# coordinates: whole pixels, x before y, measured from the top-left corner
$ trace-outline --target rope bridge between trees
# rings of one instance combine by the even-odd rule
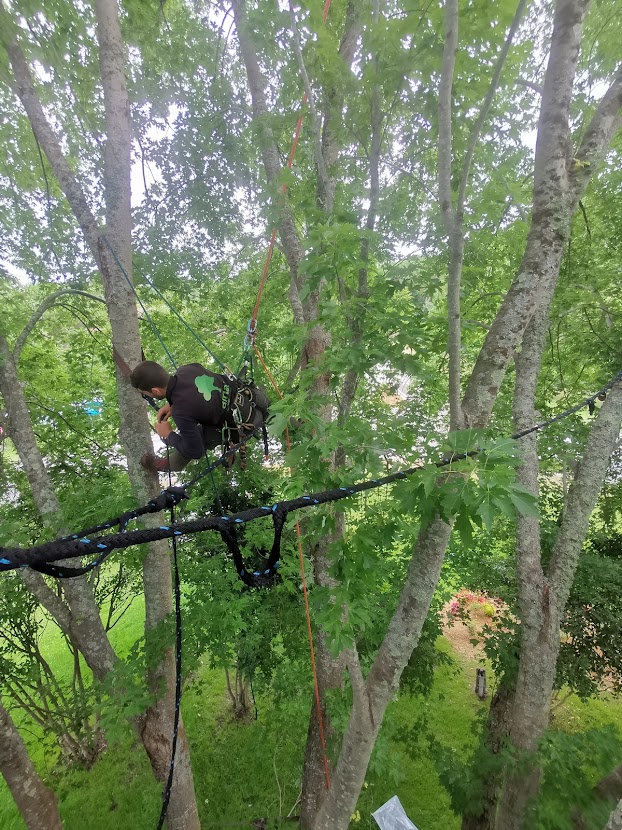
[[[128,521],[149,513],[156,513],[174,506],[188,497],[188,490],[197,480],[208,472],[209,468],[186,485],[170,486],[147,504],[85,531],[30,547],[0,548],[0,572],[29,567],[59,578],[68,578],[81,575],[98,566],[114,551],[145,543],[208,531],[218,532],[231,552],[238,576],[248,587],[269,587],[277,575],[283,526],[290,512],[334,502],[405,479],[415,474],[426,465],[421,463],[385,476],[277,502],[271,505],[256,506],[234,514],[203,517],[182,522],[173,522],[155,527],[126,531]],[[244,562],[236,533],[237,527],[268,516],[272,518],[274,529],[274,538],[272,548],[260,571],[249,569]],[[517,440],[551,425],[586,407],[593,413],[596,400],[604,400],[608,391],[622,379],[622,370],[599,391],[559,414],[511,436],[509,440]],[[93,554],[97,556],[92,562],[81,568],[54,567],[54,562]],[[456,453],[433,464],[436,468],[442,468],[458,461],[478,455],[482,451],[476,449],[466,452]],[[241,445],[236,445],[211,465],[212,469],[220,464]],[[120,531],[111,534],[95,535],[117,525]],[[253,433],[246,437],[244,443],[253,437]]]

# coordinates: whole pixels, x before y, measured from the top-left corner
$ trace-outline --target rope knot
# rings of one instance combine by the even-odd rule
[[[189,498],[186,488],[182,486],[169,486],[167,489],[162,491],[159,496],[149,502],[150,512],[158,512],[175,506],[181,501]]]

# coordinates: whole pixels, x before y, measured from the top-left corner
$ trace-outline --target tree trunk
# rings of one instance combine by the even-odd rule
[[[130,109],[125,76],[125,62],[116,0],[95,0],[101,77],[103,86],[106,121],[106,143],[104,153],[104,172],[107,239],[99,242],[100,252],[108,242],[116,253],[114,265],[104,268],[102,273],[109,317],[113,335],[113,346],[131,368],[141,361],[142,354],[136,306],[131,283],[132,265],[131,232],[132,225],[130,172],[131,162]],[[149,687],[156,695],[156,701],[146,714],[142,732],[143,741],[157,779],[165,783],[169,772],[173,734],[175,691],[175,659],[171,646],[157,665],[149,667]],[[140,499],[153,497],[159,488],[157,475],[145,473],[138,463],[144,452],[152,447],[144,402],[117,366],[117,383],[121,416],[120,436],[126,450],[130,477]],[[143,566],[146,614],[145,629],[148,648],[155,628],[172,612],[172,584],[168,546],[165,542],[150,545]],[[199,830],[200,826],[185,729],[180,717],[175,764],[175,773],[166,822],[171,830]],[[154,524],[158,517],[151,517]]]
[[[327,792],[327,781],[323,758],[324,751],[321,742],[316,702],[314,698],[310,714],[303,767],[300,809],[300,823],[303,830],[312,827],[322,801]],[[344,659],[342,654],[336,658],[332,656],[326,634],[320,628],[314,639],[320,705],[325,749],[329,752],[333,734],[330,717],[326,705],[327,692],[343,688]],[[311,555],[314,566],[314,584],[331,587],[335,584],[329,573],[328,546],[342,537],[344,530],[344,515],[338,512],[335,516],[335,529],[333,533],[320,539],[311,549]]]
[[[24,582],[69,638],[79,648],[95,677],[101,680],[114,665],[116,657],[103,626],[90,583],[86,576],[66,580],[62,585],[66,605],[51,591],[42,577],[33,570],[19,572]],[[36,439],[13,357],[4,338],[0,334],[0,389],[7,411],[7,428],[25,470],[32,492],[35,504],[44,524],[59,518],[60,506],[46,470]]]
[[[568,158],[569,137],[568,116],[577,57],[583,8],[570,0],[559,0],[539,122],[531,229],[520,269],[487,335],[466,389],[462,407],[466,424],[473,426],[486,426],[509,362],[519,344],[536,306],[549,301],[555,287],[573,213],[593,171],[601,161],[620,122],[618,114],[622,101],[622,71],[618,74],[598,108],[577,153],[577,158],[589,160],[587,165],[574,165]],[[436,586],[451,528],[437,520],[422,533],[417,543],[399,603],[367,680],[366,691],[372,706],[374,729],[377,729],[403,670],[418,640]],[[363,781],[371,751],[369,735],[352,719],[345,736],[342,754],[354,768],[340,762],[333,776],[331,789],[316,820],[313,830],[340,830],[347,827],[358,797],[358,783]]]
[[[618,384],[610,393],[591,429],[582,460],[569,493],[547,575],[541,565],[540,529],[537,518],[517,517],[517,573],[521,622],[521,641],[519,666],[510,732],[510,742],[521,755],[521,770],[507,768],[497,819],[497,830],[518,830],[533,823],[529,810],[538,790],[540,777],[535,753],[549,722],[550,706],[560,645],[560,627],[592,511],[603,483],[611,453],[616,446],[622,421],[622,389]],[[516,356],[515,425],[519,431],[535,418],[534,399],[548,325],[548,306],[540,308],[530,323],[520,354]],[[533,435],[527,438],[519,479],[536,496],[538,491],[538,459],[536,441]],[[525,770],[522,763],[526,761],[532,765]]]
[[[341,830],[347,828],[363,783],[372,751],[389,701],[397,690],[402,672],[418,641],[439,577],[444,554],[451,531],[451,527],[438,518],[421,533],[409,566],[405,584],[395,613],[386,636],[376,656],[366,683],[361,689],[353,684],[354,702],[337,765],[334,772],[332,786],[323,803],[313,826],[314,830]]]
[[[511,712],[514,696],[514,689],[502,679],[500,685],[493,695],[487,721],[483,750],[485,757],[497,755],[505,745],[509,734]],[[481,787],[481,796],[480,809],[476,814],[464,815],[462,819],[461,830],[495,830],[496,813],[498,798],[503,776],[501,768],[492,771],[488,762],[484,766],[487,775],[479,782]]]
[[[268,184],[275,184],[281,172],[279,153],[268,120],[269,111],[266,100],[265,85],[248,25],[244,0],[234,0],[233,8],[241,55],[246,68],[253,109],[253,120],[261,126],[261,150]],[[313,290],[303,302],[300,298],[301,282],[297,270],[304,253],[287,195],[283,192],[280,207],[279,230],[290,273],[290,301],[294,318],[301,325],[311,324],[317,318],[319,291]],[[301,808],[301,827],[309,827],[317,812],[319,803],[326,791],[326,781],[316,708],[314,703],[309,726],[303,773]],[[316,644],[320,700],[323,701],[327,690],[341,686],[341,663],[333,659],[324,641],[324,635],[320,631]],[[331,345],[330,333],[322,325],[312,325],[303,350],[302,368],[316,368]],[[322,151],[330,175],[318,196],[325,207],[332,207],[334,192],[331,176],[334,162],[332,139],[336,125],[333,121],[328,128],[326,120]],[[314,398],[324,402],[318,414],[328,423],[332,417],[330,394],[330,375],[326,372],[318,372],[314,378],[311,391]],[[314,565],[314,579],[317,584],[329,585],[327,551],[331,538],[325,537],[312,547],[311,555]],[[348,12],[348,33],[342,42],[343,58],[351,60],[359,18],[350,6]],[[327,711],[322,702],[322,719],[326,738],[330,735],[330,724]]]
[[[622,763],[595,786],[593,791],[596,796],[603,800],[616,801],[620,801],[619,809],[622,804],[622,767]],[[579,811],[574,811],[572,817],[572,823],[574,830],[589,830],[588,826]],[[612,818],[615,814],[615,809],[612,815]],[[622,820],[622,813],[619,818]]]
[[[604,830],[622,830],[622,799],[614,809],[611,814]]]
[[[60,816],[56,796],[42,781],[30,759],[25,745],[7,711],[0,701],[0,771],[6,782],[28,830],[62,830],[63,825]]]
[[[16,81],[16,90],[28,115],[36,136],[65,194],[100,270],[112,332],[113,347],[131,369],[140,362],[142,354],[135,301],[132,288],[130,171],[131,151],[129,103],[124,72],[124,56],[116,0],[96,0],[97,34],[100,47],[100,72],[103,86],[106,123],[106,143],[104,153],[104,176],[106,211],[106,237],[102,235],[81,188],[63,154],[60,142],[47,120],[33,84],[31,74],[12,27],[0,26],[0,37],[7,50]],[[121,422],[120,435],[128,461],[128,472],[137,498],[142,502],[154,497],[159,489],[158,475],[145,472],[140,465],[140,456],[153,448],[144,403],[117,366],[116,375]],[[172,742],[175,677],[173,650],[169,648],[160,664],[150,669],[149,684],[157,699],[145,718],[142,735],[156,777],[163,782],[168,774]],[[170,614],[172,582],[167,544],[162,542],[149,545],[143,566],[146,612],[145,629],[148,642],[156,626]],[[169,827],[179,830],[198,830],[199,823],[189,758],[183,725],[180,721],[175,777],[168,815]],[[158,516],[150,516],[144,521],[148,526],[158,523]],[[0,0],[3,22],[8,18]]]

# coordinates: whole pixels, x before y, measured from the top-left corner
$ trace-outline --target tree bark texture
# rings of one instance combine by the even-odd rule
[[[450,430],[460,429],[463,424],[461,408],[461,327],[460,294],[462,263],[464,252],[464,233],[453,206],[451,190],[452,160],[452,86],[458,42],[459,17],[458,0],[445,0],[445,25],[443,57],[438,99],[438,166],[439,198],[442,217],[449,243],[450,256],[447,293],[448,315],[449,393],[450,417]]]
[[[401,673],[417,643],[440,575],[440,570],[451,530],[449,525],[438,519],[422,532],[410,564],[399,603],[384,640],[376,656],[366,683],[360,689],[353,685],[354,701],[349,722],[344,737],[338,763],[333,774],[332,786],[323,803],[314,824],[314,830],[339,830],[347,828],[363,783],[372,751],[389,701],[397,690]]]
[[[452,140],[452,88],[456,54],[458,46],[459,14],[457,0],[447,0],[445,11],[445,35],[442,68],[439,90],[438,118],[439,124],[438,159],[439,199],[443,222],[449,245],[449,265],[447,295],[448,309],[448,349],[450,430],[457,430],[465,427],[461,398],[462,351],[461,346],[461,284],[465,245],[465,235],[463,222],[466,193],[475,149],[498,87],[504,64],[525,9],[527,0],[520,0],[506,39],[500,53],[485,97],[476,121],[470,133],[460,177],[460,182],[455,207],[453,203],[451,182],[453,165]]]
[[[622,830],[622,799],[613,810],[605,827],[604,830]]]
[[[31,761],[24,743],[8,712],[0,701],[0,771],[6,782],[28,830],[62,830],[63,827],[55,794],[44,784]]]
[[[106,126],[106,143],[104,151],[104,173],[107,240],[116,252],[114,264],[103,275],[109,317],[113,334],[113,345],[130,368],[140,362],[142,355],[136,305],[131,284],[132,264],[131,229],[131,186],[130,182],[131,150],[130,110],[125,75],[125,62],[116,0],[95,0],[101,78],[103,83]],[[167,648],[161,660],[148,669],[150,689],[156,693],[155,703],[147,712],[142,731],[143,742],[157,779],[163,783],[168,776],[172,744],[175,691],[175,662],[172,648]],[[120,436],[126,450],[130,477],[140,499],[152,496],[159,489],[157,475],[146,474],[139,464],[141,455],[151,447],[151,440],[143,401],[117,366],[117,383],[121,416]],[[153,638],[152,631],[172,612],[172,585],[168,545],[157,543],[149,546],[143,565],[146,615],[145,631],[148,644]],[[200,826],[185,729],[180,718],[175,765],[175,772],[167,816],[169,830],[198,830]],[[105,250],[100,237],[100,251]]]
[[[486,338],[467,387],[462,405],[466,423],[472,426],[486,426],[508,364],[536,307],[549,301],[555,287],[573,213],[593,171],[602,159],[619,123],[618,112],[622,98],[622,86],[618,75],[598,109],[586,134],[598,135],[598,140],[589,143],[590,165],[579,168],[567,157],[570,144],[568,111],[576,66],[584,4],[560,0],[556,10],[552,45],[540,115],[531,228],[522,264]],[[397,611],[390,624],[366,683],[376,729],[418,639],[437,581],[451,529],[438,519],[423,532],[414,549],[413,558]],[[316,821],[314,830],[339,830],[346,827],[354,809],[371,751],[368,734],[361,730],[361,718],[353,718],[344,737],[343,756],[349,763],[339,763],[333,775],[333,786]]]
[[[578,165],[571,155],[571,137],[569,127],[569,110],[586,3],[581,0],[559,0],[555,10],[553,34],[542,99],[537,137],[531,225],[525,252],[518,272],[487,335],[466,388],[463,406],[468,413],[467,426],[480,426],[486,424],[509,362],[537,305],[553,294],[559,274],[560,264],[568,238],[572,217],[595,169],[602,161],[607,148],[620,123],[619,111],[622,104],[622,72],[618,73],[590,123],[576,157],[589,163]]]
[[[621,824],[620,830],[622,830],[622,763],[599,782],[594,788],[593,792],[595,796],[603,800],[619,802],[618,807],[621,811],[619,817]],[[575,810],[571,816],[573,830],[589,830],[587,823],[579,811]],[[615,809],[611,815],[615,817]]]
[[[246,71],[252,103],[253,121],[260,134],[260,143],[267,182],[275,191],[281,172],[281,162],[272,131],[268,124],[269,113],[265,92],[265,85],[254,44],[250,35],[244,0],[234,0],[233,7],[240,52]],[[279,230],[290,273],[290,300],[295,321],[302,325],[312,323],[317,319],[319,291],[314,289],[303,303],[300,298],[302,283],[298,270],[303,254],[303,249],[287,194],[280,190],[272,196],[280,199]],[[303,775],[303,791],[301,803],[301,826],[309,827],[317,812],[319,802],[326,788],[316,711],[314,704],[309,725]],[[303,351],[302,369],[313,367],[316,371],[312,385],[312,394],[316,399],[324,402],[318,413],[326,422],[331,421],[332,413],[329,385],[330,377],[329,372],[316,370],[331,342],[330,334],[323,326],[316,324],[311,326]],[[320,632],[316,645],[320,697],[323,702],[326,690],[341,685],[341,671],[338,661],[334,661],[324,641],[324,635]],[[311,547],[311,555],[314,565],[314,579],[317,584],[328,584],[327,576],[328,570],[327,551],[330,540],[327,536]],[[328,166],[332,159],[332,146],[324,132],[322,152]],[[322,702],[322,717],[326,736],[330,735],[330,724],[326,708]],[[334,193],[329,180],[323,191],[324,197],[331,206]],[[352,40],[350,36],[344,38],[346,55],[353,49]],[[353,12],[349,12],[348,18],[354,31]]]
[[[66,604],[50,589],[40,574],[30,570],[19,572],[26,585],[74,644],[78,647],[95,677],[101,680],[115,664],[116,657],[103,626],[90,583],[85,575],[62,583],[62,589]],[[60,515],[60,507],[37,444],[16,365],[5,338],[0,335],[0,389],[7,411],[7,429],[19,455],[32,491],[34,501],[44,525]]]
[[[321,141],[322,155],[327,172],[327,180],[318,179],[317,199],[319,207],[328,214],[332,213],[336,190],[336,172],[339,149],[342,142],[340,138],[344,125],[343,121],[344,92],[343,85],[335,84],[325,92]],[[353,63],[357,45],[362,34],[361,4],[355,0],[349,0],[346,15],[346,20],[339,50],[339,54],[346,70],[350,71]]]
[[[366,231],[370,233],[374,231],[378,214],[380,201],[380,165],[383,135],[383,117],[380,85],[377,80],[373,85],[371,104],[371,138],[369,156],[369,205],[364,226]],[[348,326],[351,332],[353,346],[361,349],[364,334],[367,302],[370,296],[368,280],[369,272],[370,236],[365,234],[361,241],[361,267],[358,273],[357,303],[355,309],[347,315]],[[348,369],[342,383],[339,398],[339,421],[343,422],[349,417],[359,381],[359,370]],[[372,0],[372,23],[377,26],[379,19],[379,0]],[[341,466],[345,461],[345,449],[340,447],[335,454],[335,466]],[[378,54],[372,58],[376,74],[378,71]],[[334,119],[335,115],[331,113],[329,118]],[[336,158],[337,147],[333,152]]]
[[[501,683],[493,695],[488,715],[482,749],[485,754],[496,755],[505,747],[509,733],[511,713],[514,696],[514,688],[502,678]],[[491,770],[489,764],[485,764],[486,776],[480,781],[481,789],[481,798],[479,810],[463,816],[460,830],[495,830],[496,814],[499,793],[503,778],[501,768],[497,771]]]
[[[299,265],[303,257],[303,250],[300,240],[287,194],[277,189],[282,167],[273,132],[269,124],[269,112],[265,91],[265,82],[262,74],[254,45],[249,32],[245,0],[233,0],[232,4],[241,57],[244,63],[252,102],[253,122],[256,127],[268,184],[274,191],[273,198],[278,199],[279,211],[279,230],[284,251],[290,272],[290,300],[296,322],[301,324],[310,319],[303,309],[308,303],[303,304],[300,298],[301,283],[298,273]]]
[[[80,186],[63,155],[59,140],[46,118],[34,86],[29,68],[12,28],[0,25],[0,36],[9,56],[16,82],[16,91],[26,111],[36,136],[73,211],[100,270],[112,333],[113,347],[131,369],[138,364],[142,356],[136,305],[131,284],[130,115],[124,69],[124,56],[116,0],[96,0],[97,35],[100,46],[100,71],[103,86],[107,136],[104,152],[104,177],[106,212],[106,235],[102,234]],[[141,456],[153,448],[144,403],[117,366],[117,384],[121,422],[120,437],[126,451],[129,475],[138,501],[147,501],[159,492],[158,476],[146,472],[139,464]],[[142,736],[157,778],[164,782],[168,771],[171,748],[175,677],[172,649],[168,649],[162,662],[151,671],[149,686],[159,694],[156,702],[146,715]],[[150,544],[143,568],[146,612],[145,627],[148,640],[153,629],[172,611],[170,562],[166,543]],[[179,830],[199,830],[199,821],[183,724],[180,724],[176,770],[168,817],[169,827]],[[149,516],[145,524],[157,524],[158,516]],[[3,23],[7,16],[3,9]]]
[[[622,419],[622,389],[618,384],[610,393],[591,429],[583,457],[569,493],[547,574],[541,563],[540,529],[537,518],[517,517],[516,553],[521,629],[521,648],[510,732],[510,742],[524,758],[532,760],[532,768],[520,772],[509,766],[506,774],[497,819],[498,830],[517,830],[531,825],[530,806],[539,788],[539,773],[535,760],[535,752],[548,724],[552,694],[560,645],[560,627],[592,511],[604,480],[610,456],[618,441]],[[520,430],[535,417],[534,404],[537,380],[548,327],[548,306],[539,308],[528,327],[521,352],[516,358],[515,425]],[[537,496],[538,460],[535,435],[522,440],[526,447],[518,479]]]

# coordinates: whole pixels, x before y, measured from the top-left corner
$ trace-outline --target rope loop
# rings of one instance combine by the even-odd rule
[[[186,488],[183,486],[170,486],[161,492],[160,495],[150,501],[147,505],[152,509],[148,512],[157,512],[174,507],[183,500],[189,498]]]

